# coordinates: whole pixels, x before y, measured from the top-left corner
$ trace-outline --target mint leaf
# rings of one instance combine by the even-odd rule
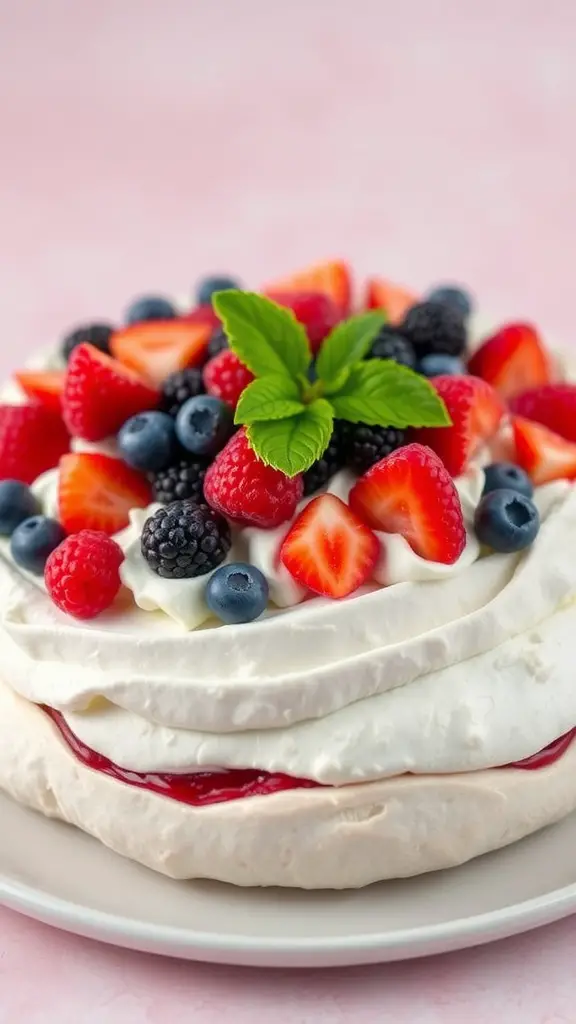
[[[353,422],[364,422],[370,425],[388,425],[402,428],[410,426],[448,426],[451,422],[444,403],[428,380],[406,367],[397,364],[390,360],[374,359],[359,363],[352,367],[348,379],[340,391],[329,397],[335,416]]]
[[[347,367],[364,358],[370,348],[371,344],[386,320],[385,314],[380,310],[376,310],[353,316],[337,325],[323,342],[316,363],[316,370],[319,378],[327,382],[333,380]]]
[[[235,413],[235,422],[239,424],[247,424],[269,420],[276,420],[293,416],[303,411],[305,407],[300,400],[299,388],[296,382],[287,376],[273,375],[257,378],[249,384],[241,394]]]
[[[327,448],[333,430],[333,416],[330,404],[324,399],[316,399],[300,413],[292,417],[271,421],[251,423],[247,428],[248,439],[253,449],[264,463],[290,476],[306,471],[319,458]]]
[[[305,329],[296,319],[293,313],[261,295],[235,290],[218,291],[212,298],[213,307],[221,320],[233,351],[255,376],[280,375],[295,377],[306,372],[311,360],[311,353]]]

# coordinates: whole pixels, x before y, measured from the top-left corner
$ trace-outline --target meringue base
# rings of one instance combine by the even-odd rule
[[[253,797],[197,808],[121,783],[78,762],[45,712],[15,694],[5,683],[0,683],[0,787],[16,800],[49,816],[78,826],[116,852],[175,879],[210,878],[242,886],[276,886],[315,889],[358,888],[380,880],[405,877],[457,865],[484,853],[502,847],[562,818],[576,808],[576,743],[551,766],[535,770],[495,769],[452,775],[405,776],[337,788],[304,789]]]

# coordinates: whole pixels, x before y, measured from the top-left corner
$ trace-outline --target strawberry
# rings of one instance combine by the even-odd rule
[[[432,384],[445,403],[452,422],[450,427],[419,428],[413,435],[416,441],[433,449],[440,457],[451,474],[456,477],[465,470],[469,461],[483,444],[496,433],[504,412],[504,402],[490,385],[476,377],[465,375],[443,375],[431,379]]]
[[[64,388],[65,372],[57,370],[49,371],[20,371],[14,374],[15,380],[28,398],[41,404],[57,413],[61,413],[61,400]]]
[[[212,323],[190,322],[183,318],[171,320],[139,322],[128,326],[114,333],[110,342],[111,353],[124,365],[140,374],[157,386],[172,373],[188,367],[202,365],[213,329]]]
[[[387,314],[389,322],[394,325],[401,322],[409,308],[418,302],[418,296],[409,290],[381,278],[370,278],[366,285],[364,308],[369,309],[383,309]]]
[[[204,368],[203,375],[204,385],[208,394],[218,398],[227,403],[231,408],[235,409],[241,394],[248,385],[254,380],[254,376],[230,349],[225,349],[209,361]]]
[[[198,324],[210,326],[211,330],[213,331],[221,326],[221,322],[211,304],[204,304],[196,307],[183,314],[179,317],[180,321],[188,323]]]
[[[485,341],[470,358],[468,366],[469,372],[491,384],[505,400],[529,388],[548,383],[551,379],[552,369],[551,361],[535,328],[528,324],[520,323],[513,323],[505,326]]]
[[[73,350],[68,365],[62,402],[65,423],[72,434],[89,441],[97,441],[115,433],[126,420],[140,412],[155,408],[159,400],[159,393],[138,375],[114,359],[87,343],[82,343]]]
[[[280,471],[264,464],[250,447],[246,433],[243,428],[235,433],[208,469],[204,481],[204,493],[206,500],[211,507],[236,522],[268,528],[276,527],[292,517],[303,493],[303,481],[300,475],[290,478]]]
[[[576,442],[576,384],[561,383],[545,385],[528,390],[511,399],[510,408],[513,413],[542,424],[568,440]]]
[[[546,427],[522,417],[517,416],[512,418],[516,462],[529,474],[534,484],[539,485],[562,478],[569,479],[576,479],[576,443],[567,440]]]
[[[370,578],[380,552],[380,548],[377,537],[340,498],[331,494],[323,494],[310,501],[293,523],[281,546],[279,558],[295,580],[315,593],[332,598],[343,598],[355,591]]]
[[[319,292],[328,296],[334,303],[342,316],[346,316],[350,309],[352,288],[350,268],[346,262],[339,260],[335,260],[315,264],[292,275],[269,284],[264,290],[264,294],[268,295],[276,293],[297,292]]]
[[[68,533],[75,533],[85,529],[102,531],[107,534],[114,534],[128,525],[130,509],[146,507],[151,501],[151,491],[145,478],[119,460],[102,454],[84,453],[71,453],[61,458],[60,465],[58,501],[60,521]]]
[[[29,484],[39,475],[56,466],[61,456],[69,450],[70,437],[60,415],[42,405],[36,403],[27,405],[0,405],[0,479],[14,479]]]
[[[365,522],[374,529],[403,536],[414,551],[422,558],[445,564],[454,564],[465,548],[466,536],[460,500],[453,481],[437,455],[429,447],[414,443],[397,450],[376,464],[356,482],[349,496],[350,507]]]
[[[293,312],[297,320],[305,327],[313,354],[317,353],[324,339],[342,318],[341,310],[329,295],[319,292],[273,292],[266,293],[270,299]]]

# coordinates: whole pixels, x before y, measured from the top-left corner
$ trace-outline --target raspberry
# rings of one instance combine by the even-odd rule
[[[60,415],[39,404],[28,405],[0,405],[0,479],[14,479],[29,484],[42,473],[56,466],[59,460],[69,449],[70,438]]]
[[[375,464],[405,443],[405,432],[401,429],[388,426],[371,426],[363,423],[353,424],[346,424],[346,433],[343,445],[346,464],[358,474],[362,474]]]
[[[141,551],[151,569],[161,577],[169,579],[191,578],[206,574],[217,567],[225,558],[231,546],[230,528],[225,519],[206,505],[198,505],[191,500],[174,502],[158,510],[146,520],[141,537]]]
[[[416,365],[416,357],[414,348],[411,342],[400,334],[398,330],[384,325],[374,340],[369,354],[369,358],[387,359],[408,367],[414,369]]]
[[[399,330],[413,345],[418,357],[433,353],[440,353],[461,357],[466,347],[467,334],[465,320],[454,308],[443,303],[428,301],[414,305],[408,310]]]
[[[245,430],[241,429],[233,436],[208,469],[204,482],[204,491],[206,499],[213,508],[237,522],[267,528],[272,528],[291,518],[303,493],[303,481],[300,475],[290,478],[280,471],[265,465],[250,447]]]
[[[233,408],[235,408],[242,392],[254,380],[254,376],[231,350],[224,350],[205,365],[203,373],[205,388],[209,394],[222,400]]]
[[[163,382],[161,390],[161,399],[159,408],[173,417],[177,415],[180,408],[188,399],[204,392],[204,387],[201,369],[190,367],[170,374]]]
[[[209,460],[191,457],[190,459],[183,459],[155,474],[152,479],[153,495],[155,501],[168,504],[177,500],[191,499],[197,503],[202,503],[204,499],[203,490],[203,483]]]
[[[119,571],[124,555],[118,544],[104,533],[99,531],[84,530],[64,540],[50,555],[46,563],[44,578],[49,595],[59,609],[78,619],[92,619],[111,605],[121,585]]]

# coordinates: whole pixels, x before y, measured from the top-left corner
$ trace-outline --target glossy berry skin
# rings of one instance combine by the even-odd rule
[[[90,530],[83,530],[78,533],[68,537],[50,554],[45,565],[44,578],[49,595],[58,608],[71,616],[84,620],[94,618],[111,605],[121,586],[119,569],[124,557],[122,550],[117,543],[103,532]]]
[[[181,459],[152,476],[153,500],[165,504],[178,500],[190,499],[199,504],[204,503],[203,484],[205,475],[209,462],[206,458],[188,456],[190,457]]]
[[[48,557],[66,537],[65,531],[58,521],[43,515],[36,515],[23,521],[13,532],[10,544],[10,551],[15,563],[32,574],[41,576],[44,572],[46,562]]]
[[[180,409],[175,420],[177,438],[183,448],[196,455],[214,456],[222,449],[230,437],[234,429],[232,410],[224,401],[209,395],[199,395],[188,400]]]
[[[485,482],[482,495],[498,490],[511,490],[532,499],[534,487],[529,475],[519,466],[513,463],[502,462],[494,463],[484,467]]]
[[[168,579],[191,578],[206,574],[219,565],[225,558],[231,546],[230,528],[225,519],[206,505],[198,505],[191,500],[174,502],[159,509],[145,521],[141,539],[141,551],[149,566],[160,577]]]
[[[378,462],[405,444],[406,433],[403,429],[389,426],[374,426],[363,423],[354,424],[345,422],[342,428],[342,448],[345,464],[356,473],[361,475]]]
[[[430,291],[426,297],[427,301],[437,302],[452,307],[463,319],[468,319],[471,315],[473,311],[473,302],[469,293],[459,286],[451,285],[442,285],[437,287]]]
[[[416,356],[414,348],[410,341],[402,336],[397,330],[386,325],[382,328],[372,344],[368,358],[388,359],[412,369],[416,368]]]
[[[174,418],[183,404],[191,398],[205,392],[201,368],[190,367],[170,374],[162,383],[161,392],[160,409]]]
[[[409,309],[400,327],[400,332],[412,343],[419,358],[431,353],[442,353],[454,356],[461,356],[465,351],[467,338],[465,321],[462,316],[451,307],[441,303],[428,301],[416,304]]]
[[[133,324],[148,321],[157,321],[174,319],[177,314],[174,304],[169,300],[164,297],[151,295],[141,297],[133,301],[129,306],[126,311],[124,319],[126,324]]]
[[[241,362],[233,351],[225,349],[206,363],[203,373],[204,383],[207,393],[224,401],[233,409],[235,409],[241,394],[250,383],[254,380],[254,376],[248,368]]]
[[[303,494],[303,483],[301,474],[291,478],[280,471],[264,464],[250,446],[244,429],[240,429],[233,436],[208,469],[204,482],[205,497],[210,506],[229,518],[245,525],[254,525],[264,528],[276,527],[292,517]]]
[[[145,411],[156,408],[159,398],[158,392],[142,377],[115,359],[103,354],[88,344],[82,344],[75,349],[69,361],[62,399],[63,418],[71,434],[89,441],[97,441],[116,433],[129,418]]]
[[[422,357],[418,365],[418,372],[423,375],[430,378],[442,375],[458,375],[465,374],[466,370],[463,361],[457,357],[439,353],[432,353]]]
[[[205,597],[207,605],[216,617],[226,624],[236,624],[254,621],[265,611],[268,602],[269,588],[266,578],[257,567],[246,563],[232,563],[218,568],[208,581]]]
[[[114,329],[112,325],[106,322],[95,322],[81,325],[68,333],[62,340],[61,349],[64,358],[67,362],[73,350],[80,344],[84,342],[91,344],[100,351],[106,354],[110,354],[110,339],[113,333]]]
[[[8,479],[0,482],[0,536],[10,536],[17,527],[27,519],[40,513],[41,507],[39,502],[27,485],[17,480]]]
[[[533,501],[519,492],[505,489],[492,491],[482,498],[476,510],[474,521],[474,528],[479,541],[495,551],[503,553],[517,552],[526,548],[533,542],[539,530],[540,520],[538,511]]]
[[[210,304],[214,293],[225,290],[238,289],[241,287],[238,281],[231,277],[223,275],[213,275],[205,278],[199,282],[196,292],[196,301],[199,306]]]
[[[118,434],[118,448],[123,461],[134,469],[144,472],[158,472],[173,461],[177,446],[174,419],[166,413],[157,411],[146,411],[138,414],[125,421]]]

